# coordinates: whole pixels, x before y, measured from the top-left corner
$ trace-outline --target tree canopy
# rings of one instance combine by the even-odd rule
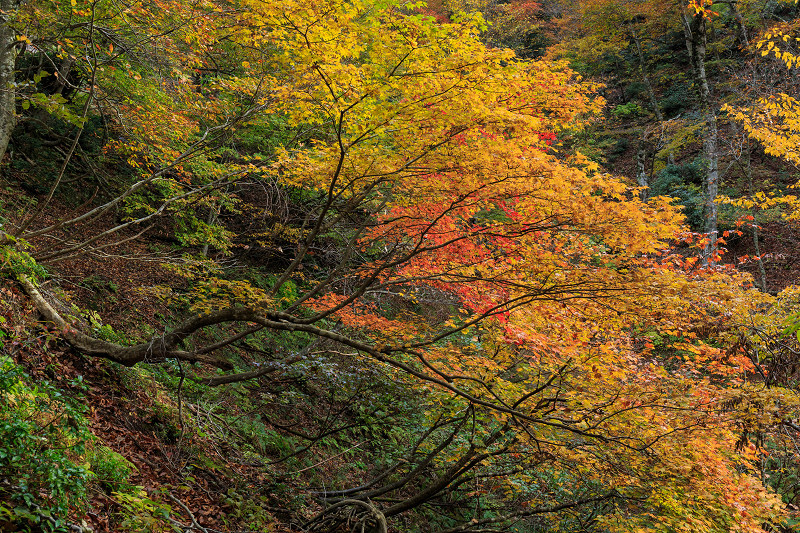
[[[578,74],[568,60],[528,53],[538,5],[444,3],[437,19],[426,4],[388,0],[73,2],[5,4],[0,43],[12,52],[0,64],[9,88],[0,103],[0,131],[8,125],[0,247],[6,307],[0,325],[11,356],[1,358],[0,518],[15,526],[60,531],[79,526],[90,485],[119,510],[104,527],[132,531],[215,531],[181,495],[202,486],[192,472],[217,473],[202,447],[237,450],[223,468],[249,474],[215,489],[220,504],[212,527],[303,531],[771,531],[795,526],[786,488],[767,479],[770,450],[793,443],[798,405],[794,387],[796,289],[770,296],[731,265],[721,265],[717,248],[743,224],[718,234],[719,107],[706,72],[714,4],[660,6],[651,2],[575,2],[580,37],[555,49],[588,62],[636,51],[632,60],[658,123],[668,131],[650,73],[648,34],[682,32],[698,101],[694,130],[702,129],[704,233],[689,231],[685,208],[672,196],[641,193],[652,184],[615,175],[580,148],[580,140],[603,120],[603,86]],[[64,400],[56,388],[37,387],[36,344],[29,338],[38,326],[59,349],[58,365],[132,379],[127,367],[146,368],[161,384],[151,394],[180,424],[173,441],[185,465],[173,470],[175,484],[130,483],[131,469],[104,436],[99,404],[83,415],[74,403],[99,385]],[[114,328],[70,287],[69,272],[89,262],[101,270],[149,261],[162,265],[159,281],[129,291],[163,311],[147,317],[135,305]],[[784,94],[724,109],[769,153],[795,162],[792,98]],[[45,451],[79,477],[32,465],[26,455]],[[777,48],[768,32],[759,45],[793,69],[797,55]],[[79,283],[109,297],[119,287],[95,275]],[[324,464],[331,479],[303,477]],[[517,42],[527,53],[491,46]]]

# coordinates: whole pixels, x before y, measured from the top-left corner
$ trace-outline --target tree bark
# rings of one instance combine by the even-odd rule
[[[0,0],[0,160],[1,162],[7,150],[16,121],[15,102],[15,67],[16,51],[15,47],[16,37],[14,30],[9,25],[9,20],[19,4],[19,0]]]
[[[743,48],[748,48],[750,43],[749,42],[749,38],[745,21],[741,12],[738,8],[737,0],[730,0],[729,5],[732,13],[739,27],[740,31],[740,37]]]
[[[703,262],[705,266],[713,264],[717,253],[718,222],[718,210],[717,201],[719,178],[718,145],[718,130],[716,113],[712,103],[712,98],[705,67],[707,30],[707,22],[703,15],[697,15],[690,21],[688,14],[683,13],[683,23],[687,46],[691,59],[693,72],[706,128],[703,146],[704,158],[706,170],[704,181],[705,197],[705,230],[707,242],[704,249]]]
[[[646,143],[646,130],[644,130],[639,140],[636,158],[636,177],[638,185],[641,187],[640,196],[642,200],[647,200],[649,196],[649,178],[646,167],[647,152]]]
[[[235,311],[231,311],[231,316],[213,317],[209,315],[190,318],[171,331],[148,342],[130,346],[125,346],[87,335],[65,320],[58,312],[43,296],[33,281],[23,274],[19,274],[17,278],[26,293],[46,320],[59,328],[64,339],[74,347],[87,355],[102,357],[127,366],[132,366],[140,362],[151,360],[156,361],[171,358],[204,363],[223,369],[233,368],[230,362],[204,353],[183,351],[176,348],[180,341],[199,329],[208,325],[237,319]]]
[[[639,72],[647,91],[648,97],[656,119],[660,123],[664,123],[664,118],[659,107],[656,96],[646,69],[645,59],[640,40],[635,30],[631,29],[630,31],[630,35],[635,45],[638,59],[638,68]]]
[[[646,61],[640,38],[634,29],[630,27],[630,37],[635,46],[638,60],[638,69],[642,80],[645,85],[652,110],[657,121],[664,132],[665,128],[665,119],[662,113],[646,67]],[[637,181],[641,187],[645,187],[641,193],[642,200],[648,199],[649,193],[646,187],[649,187],[649,177],[646,172],[646,156],[645,139],[647,135],[647,130],[645,129],[642,134],[637,152]],[[673,150],[668,150],[668,164],[675,164],[675,160]]]
[[[759,227],[754,220],[752,226],[752,235],[755,255],[758,263],[760,275],[760,288],[762,292],[768,292],[767,288],[766,273],[763,259],[761,255],[758,231]],[[750,139],[745,137],[746,144],[744,150],[745,160],[745,171],[748,184],[748,193],[752,198],[754,188],[752,166]]]

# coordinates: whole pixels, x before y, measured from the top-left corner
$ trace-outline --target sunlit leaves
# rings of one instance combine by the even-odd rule
[[[481,17],[464,15],[442,24],[388,1],[246,1],[234,7],[222,4],[136,3],[123,9],[97,5],[106,24],[136,32],[144,40],[135,51],[116,41],[92,47],[93,34],[59,45],[65,57],[95,58],[81,67],[97,81],[82,94],[110,117],[108,157],[117,157],[147,186],[126,194],[124,214],[130,219],[168,212],[182,247],[210,246],[225,254],[233,249],[235,223],[223,229],[213,221],[218,214],[241,215],[247,207],[236,198],[235,176],[267,177],[303,211],[290,230],[282,221],[247,237],[265,242],[270,235],[284,235],[291,243],[280,259],[290,264],[275,290],[226,275],[208,259],[180,269],[191,289],[172,300],[198,316],[243,317],[277,333],[299,331],[325,340],[324,350],[345,346],[391,376],[414,376],[430,419],[473,416],[472,432],[455,432],[438,461],[448,465],[476,448],[488,454],[477,460],[473,496],[492,503],[512,498],[520,507],[557,504],[573,492],[611,490],[601,523],[611,530],[748,530],[774,518],[776,502],[746,470],[753,456],[735,451],[731,422],[719,408],[754,365],[742,352],[722,349],[762,300],[746,290],[747,280],[720,269],[694,274],[692,260],[667,254],[667,243],[683,231],[678,207],[662,196],[643,202],[626,184],[560,144],[565,135],[581,130],[604,103],[564,62],[519,60],[506,50],[489,49],[480,43]],[[644,9],[654,15],[655,4],[588,2],[582,8],[610,27]],[[531,468],[497,474],[512,465],[515,458]],[[161,49],[173,54],[160,63],[150,56]],[[169,37],[156,31],[176,27]]]

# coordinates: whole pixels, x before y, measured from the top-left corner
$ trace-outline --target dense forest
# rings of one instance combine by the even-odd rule
[[[0,0],[0,532],[532,533],[537,532],[782,532],[800,528],[800,198],[800,5],[791,0],[149,0]]]

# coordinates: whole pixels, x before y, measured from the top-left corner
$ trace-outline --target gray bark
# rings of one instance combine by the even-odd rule
[[[206,225],[210,226],[215,223],[218,216],[218,207],[215,201],[209,208],[209,212],[206,219]],[[209,247],[209,243],[203,244],[201,252],[204,257],[208,257]]]
[[[16,124],[15,101],[15,68],[16,50],[15,46],[16,40],[15,31],[9,25],[10,18],[19,5],[19,0],[0,0],[0,161],[3,159],[10,141],[12,132]]]
[[[760,282],[759,287],[762,292],[767,292],[767,285],[765,268],[763,259],[761,255],[758,230],[759,226],[754,221],[752,224],[752,235],[755,255],[756,255],[759,268],[760,278]],[[752,197],[754,188],[752,167],[750,141],[749,138],[746,138],[744,151],[745,163],[745,171],[748,184],[748,194]]]
[[[701,108],[706,126],[703,147],[706,174],[704,179],[705,197],[705,232],[708,240],[703,255],[703,265],[713,264],[713,259],[717,251],[718,223],[718,210],[717,201],[719,178],[718,143],[718,130],[716,113],[712,103],[712,98],[705,67],[706,54],[707,20],[699,14],[690,20],[688,15],[684,12],[683,23],[687,48],[691,58],[694,80],[698,90]]]
[[[765,268],[760,249],[758,230],[759,226],[754,222],[752,225],[752,233],[754,248],[754,252],[756,256],[760,274],[760,288],[762,292],[767,292],[767,285]]]
[[[663,123],[664,119],[659,107],[649,76],[646,69],[645,59],[640,40],[637,34],[634,30],[630,30],[630,34],[636,48],[638,59],[638,69],[641,77],[645,85],[652,109],[653,109],[655,117],[659,123]]]
[[[739,27],[740,31],[740,37],[743,47],[745,48],[749,47],[749,38],[746,25],[743,16],[741,12],[738,8],[738,4],[736,0],[730,0],[729,5],[732,13]]]
[[[662,131],[664,131],[665,120],[660,108],[647,70],[645,57],[639,36],[634,29],[630,29],[630,36],[635,46],[638,60],[638,69],[642,80],[646,88],[651,107],[654,113],[655,118],[662,127]],[[644,151],[644,141],[647,133],[644,131],[642,136],[637,154],[637,181],[641,187],[648,187],[649,176],[647,174],[645,168],[646,151]],[[674,153],[669,149],[668,156],[668,160],[669,164],[675,164]],[[648,192],[645,188],[641,194],[643,200],[647,200]]]
[[[638,184],[641,188],[640,196],[642,200],[646,200],[649,196],[649,177],[647,173],[646,166],[647,151],[646,146],[646,130],[641,135],[637,149],[636,162],[636,177]]]

